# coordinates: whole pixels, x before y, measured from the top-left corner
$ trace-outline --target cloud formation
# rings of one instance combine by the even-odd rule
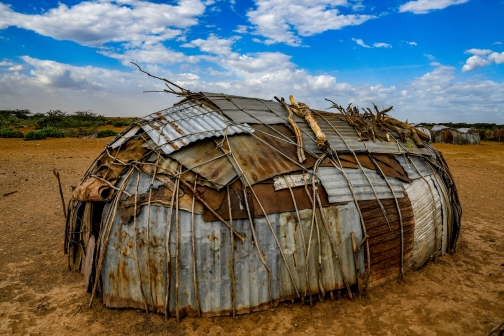
[[[254,26],[255,34],[260,35],[267,39],[263,42],[268,45],[279,43],[283,43],[293,46],[301,46],[301,40],[300,36],[310,36],[330,30],[337,30],[346,26],[359,25],[376,16],[371,15],[350,14],[346,15],[341,13],[336,7],[348,5],[346,0],[276,0],[256,0],[256,8],[248,12],[247,16],[249,20]]]
[[[488,49],[477,49],[473,48],[465,51],[465,52],[473,55],[466,60],[466,62],[462,68],[462,71],[465,72],[474,71],[483,67],[491,65],[504,63],[504,52],[498,53],[500,52],[494,52]]]
[[[399,7],[399,12],[411,12],[415,14],[425,14],[433,10],[439,10],[454,5],[462,4],[467,2],[470,0],[417,0],[413,1],[410,1],[404,4]]]

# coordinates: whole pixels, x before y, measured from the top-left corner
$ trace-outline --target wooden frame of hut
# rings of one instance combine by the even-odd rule
[[[346,109],[333,103],[338,113],[315,111],[291,98],[291,103],[210,93],[195,93],[184,90],[177,92],[185,98],[172,107],[137,121],[112,140],[89,168],[69,201],[65,240],[65,246],[70,268],[83,272],[86,289],[92,293],[90,303],[96,295],[110,308],[132,307],[179,318],[185,315],[215,316],[232,315],[267,309],[289,299],[312,303],[342,293],[350,298],[364,294],[371,288],[402,277],[431,259],[455,249],[460,226],[461,211],[454,182],[443,157],[409,126],[385,115],[391,109],[360,112],[350,106]]]

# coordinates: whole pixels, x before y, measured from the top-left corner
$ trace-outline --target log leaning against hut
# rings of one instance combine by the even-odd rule
[[[388,110],[344,108],[332,102],[337,113],[316,111],[292,99],[266,100],[210,93],[193,93],[178,87],[184,99],[170,108],[150,115],[134,123],[110,142],[84,175],[69,204],[64,248],[71,268],[84,273],[86,289],[110,307],[138,308],[179,318],[185,315],[232,315],[267,309],[285,300],[311,302],[342,293],[351,298],[381,284],[400,278],[433,258],[454,250],[459,232],[461,211],[454,182],[442,155],[425,141],[425,134],[387,115]]]

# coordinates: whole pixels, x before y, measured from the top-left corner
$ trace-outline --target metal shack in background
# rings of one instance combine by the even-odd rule
[[[462,128],[456,129],[452,128],[442,125],[436,125],[431,129],[431,133],[433,141],[431,142],[439,143],[462,144],[480,144],[480,135],[478,131],[470,128]]]
[[[110,142],[88,170],[69,203],[65,246],[71,268],[83,272],[86,288],[110,307],[131,307],[162,313],[167,316],[200,315],[213,316],[237,314],[266,309],[286,300],[299,299],[303,302],[321,300],[339,290],[352,297],[420,267],[432,257],[454,250],[460,228],[461,211],[455,186],[449,170],[441,155],[425,141],[421,146],[392,132],[374,140],[364,137],[361,130],[345,114],[312,111],[314,121],[327,138],[325,148],[316,143],[318,135],[305,119],[295,115],[289,122],[289,106],[273,101],[220,94],[186,92],[186,97],[173,107],[150,115],[132,125]],[[300,159],[301,148],[307,158]]]

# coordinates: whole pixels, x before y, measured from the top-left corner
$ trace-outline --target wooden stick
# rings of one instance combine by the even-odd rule
[[[503,320],[498,324],[491,330],[486,334],[486,336],[490,336],[491,335],[495,332],[502,326],[504,325],[504,320]]]
[[[351,240],[353,253],[353,257],[355,270],[356,277],[358,290],[358,296],[360,299],[361,295],[362,285],[362,280],[360,274],[360,269],[359,265],[358,254],[359,250],[357,248],[354,231],[353,233],[353,230],[350,234],[351,236]]]
[[[137,269],[137,274],[139,279],[139,283],[141,294],[142,294],[142,298],[147,315],[149,314],[149,311],[142,282],[140,266],[138,255],[137,240],[137,201],[138,191],[140,179],[140,171],[138,171],[137,181],[136,186],[135,200],[134,207],[134,244],[135,258]]]
[[[230,274],[232,283],[231,284],[231,302],[233,310],[233,318],[237,317],[236,316],[236,284],[234,272],[234,235],[231,231],[230,233],[231,245],[231,263]],[[233,228],[232,213],[230,197],[230,194],[229,183],[227,186],[227,199],[228,203],[230,227]]]
[[[194,285],[195,299],[198,312],[200,317],[201,317],[201,309],[199,301],[199,294],[197,282],[197,263],[196,256],[195,233],[195,216],[194,212],[195,202],[195,195],[193,194],[192,204],[191,209],[191,220],[192,242],[193,265],[193,277]],[[197,177],[194,182],[194,189],[196,190],[197,181]]]
[[[192,188],[192,186],[188,183],[178,176],[173,176],[176,178],[187,188],[191,191],[202,204],[204,206],[220,221],[228,228],[233,232],[235,236],[241,240],[244,243],[245,239],[239,235],[236,231],[232,229],[226,221],[218,214],[200,197],[198,192]]]
[[[66,219],[67,215],[65,204],[64,197],[62,189],[62,186],[59,173],[56,169],[53,169],[53,173],[57,179],[58,183],[59,191],[62,204],[63,212]],[[18,191],[16,191],[9,193],[3,195],[5,196],[13,193]]]
[[[275,96],[274,98],[281,104],[286,108],[289,114],[287,120],[292,127],[296,136],[297,148],[297,153],[299,162],[302,163],[306,160],[306,158],[304,154],[303,145],[303,141],[301,132],[293,117],[293,113],[294,113],[290,107],[286,104],[284,99],[279,99]]]
[[[175,289],[175,301],[176,317],[176,321],[179,322],[180,321],[179,314],[179,295],[178,291],[179,285],[179,203],[180,201],[178,196],[179,194],[179,189],[177,189],[175,208],[175,218],[176,240],[176,247],[175,254],[176,252],[175,261],[176,280]]]
[[[166,283],[165,306],[165,320],[168,321],[169,309],[170,286],[171,276],[171,256],[169,247],[171,227],[173,215],[173,211],[175,199],[177,197],[179,188],[179,180],[175,180],[175,185],[172,191],[172,198],[170,208],[170,213],[167,230],[165,241],[165,246],[167,262],[166,269]]]
[[[133,167],[127,174],[124,181],[109,210],[109,215],[107,219],[107,223],[103,229],[103,233],[102,238],[100,243],[101,249],[96,270],[96,279],[92,291],[91,297],[89,302],[89,306],[92,307],[92,303],[97,289],[97,284],[98,284],[107,248],[108,243],[114,220],[115,220],[117,208],[119,201],[122,195],[123,191],[127,184],[133,172]]]
[[[150,217],[152,190],[153,183],[155,179],[157,171],[157,166],[156,166],[153,174],[149,188],[148,202],[147,207],[147,223],[146,227],[147,239],[147,256],[148,274],[149,284],[150,296],[153,307],[154,314],[156,311],[156,305],[154,301],[152,286],[153,288],[151,269],[152,271],[151,265],[151,261],[150,244],[151,246],[150,237],[150,226],[151,222]],[[159,156],[156,162],[159,163]]]
[[[320,232],[318,222],[316,215],[316,203],[314,200],[313,205],[313,211],[315,219],[315,226],[317,234],[318,248],[318,281],[320,292],[318,296],[321,302],[325,301],[324,300],[325,293],[322,279],[323,275],[322,260],[322,244]],[[315,176],[312,174],[312,180],[313,200],[317,199],[316,198],[316,188],[317,190]],[[317,163],[321,161],[321,158],[317,159]],[[321,217],[323,216],[321,208],[320,214],[321,212]],[[322,158],[325,156],[323,154]]]
[[[290,192],[292,198],[296,213],[297,219],[298,224],[301,235],[303,251],[303,255],[306,256],[306,241],[304,235],[301,219],[295,198],[295,197],[289,182],[287,180],[287,175],[283,174],[285,180]],[[303,301],[307,294],[307,289],[309,285],[309,280],[307,268],[305,266],[305,289],[304,294]],[[303,179],[306,186],[306,181],[304,178],[304,171],[303,173]],[[291,179],[290,177],[289,175],[289,179]]]
[[[255,231],[248,201],[247,193],[245,185],[242,183],[245,202],[247,213],[249,218],[249,222],[253,238],[254,244],[256,247],[256,249],[260,259],[268,274],[269,288],[269,299],[270,307],[271,309],[273,304],[272,302],[273,298],[272,285],[272,279],[271,272],[261,252],[257,241],[257,237]]]

